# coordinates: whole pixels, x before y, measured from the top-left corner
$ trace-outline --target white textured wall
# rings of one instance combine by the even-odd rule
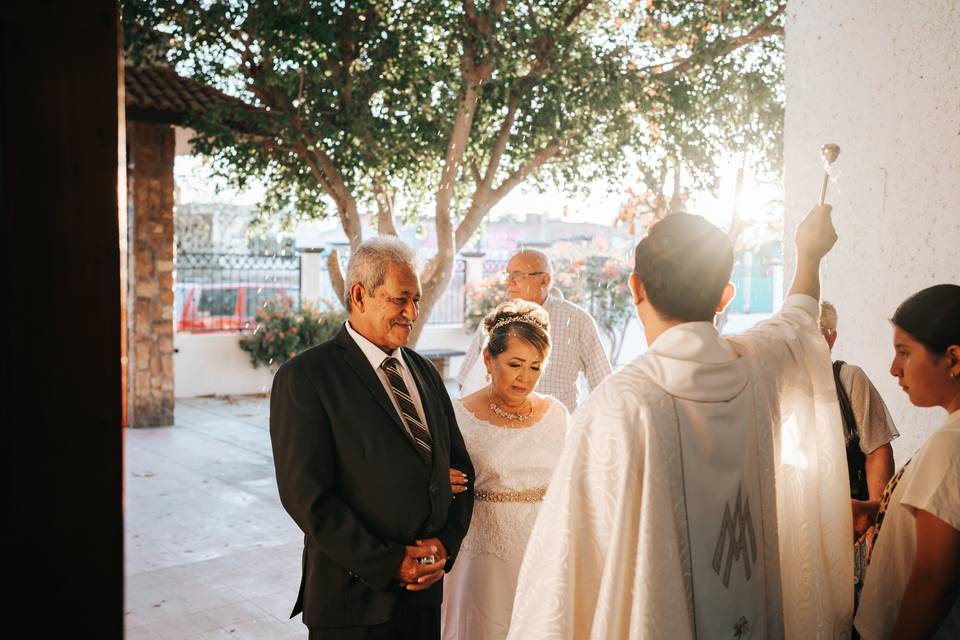
[[[255,369],[250,362],[249,355],[239,348],[239,333],[177,333],[175,337],[174,374],[176,397],[194,397],[208,395],[234,395],[268,393],[272,386],[273,373],[262,367]],[[464,332],[461,325],[427,325],[417,347],[422,350],[444,348],[465,351],[472,336]],[[456,377],[462,357],[451,358],[448,370],[448,378]]]
[[[194,397],[208,395],[238,395],[270,392],[273,373],[262,367],[256,369],[251,365],[249,355],[239,347],[239,333],[214,333],[204,334],[176,333],[174,343],[177,351],[174,356],[175,397]]]
[[[837,305],[840,316],[840,336],[834,356],[863,366],[884,397],[902,433],[895,447],[898,465],[909,457],[946,415],[939,409],[915,409],[888,373],[892,352],[889,318],[901,300],[924,287],[943,282],[960,282],[960,0],[789,0],[786,30],[786,123],[785,132],[787,229],[791,231],[818,197],[822,174],[817,151],[823,142],[840,144],[839,174],[828,195],[840,241],[825,263],[823,296]],[[788,274],[793,265],[792,238],[788,239]]]

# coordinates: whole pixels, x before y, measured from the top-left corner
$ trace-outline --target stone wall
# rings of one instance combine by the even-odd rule
[[[175,143],[173,126],[138,122],[127,122],[128,161],[128,218],[130,258],[129,280],[130,293],[128,337],[130,382],[129,386],[130,426],[143,427],[172,425],[174,420],[173,319],[174,222],[173,217],[174,195],[173,168]]]
[[[839,173],[828,194],[840,240],[824,263],[823,296],[837,305],[840,321],[835,357],[861,365],[883,395],[902,434],[893,444],[898,464],[904,462],[944,419],[943,409],[915,409],[888,371],[893,352],[889,319],[902,299],[934,283],[960,282],[960,53],[960,3],[952,0],[929,2],[822,0],[789,0],[786,27],[786,111],[785,136],[787,236],[818,197],[822,174],[817,152],[821,144],[833,141],[843,148],[836,166]],[[787,274],[792,273],[793,255],[788,256]],[[792,255],[792,240],[786,246]]]

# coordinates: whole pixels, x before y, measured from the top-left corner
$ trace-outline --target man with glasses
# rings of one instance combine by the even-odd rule
[[[583,372],[591,391],[612,371],[595,322],[585,310],[566,300],[560,290],[552,286],[552,265],[548,256],[539,250],[521,249],[509,260],[504,275],[504,286],[510,299],[518,298],[539,304],[548,312],[550,318],[552,350],[538,388],[539,392],[556,397],[573,413],[579,402],[579,374]],[[457,379],[462,392],[483,348],[484,333],[481,324],[467,350]]]

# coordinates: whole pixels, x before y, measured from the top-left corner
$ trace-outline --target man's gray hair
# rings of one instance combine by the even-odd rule
[[[837,311],[833,304],[825,300],[821,300],[820,305],[820,314],[819,325],[821,332],[827,333],[836,331],[838,326],[838,316]]]
[[[351,311],[350,289],[355,282],[361,284],[368,294],[373,294],[376,288],[384,283],[388,268],[391,264],[408,267],[412,272],[417,273],[417,260],[415,252],[405,243],[393,236],[377,236],[360,244],[351,255],[348,263],[343,296],[347,312]]]
[[[553,272],[553,266],[551,258],[544,252],[536,249],[526,248],[521,248],[513,254],[511,258],[526,254],[535,256],[541,262],[543,271],[550,275],[552,280]]]

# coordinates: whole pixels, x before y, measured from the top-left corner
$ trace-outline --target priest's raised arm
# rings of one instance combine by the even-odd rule
[[[696,216],[675,213],[656,224],[638,246],[630,287],[649,345],[648,351],[606,379],[573,416],[566,444],[532,534],[522,566],[509,638],[583,638],[848,637],[852,612],[852,555],[843,532],[851,530],[841,430],[827,347],[818,330],[819,262],[836,240],[828,207],[815,207],[800,226],[796,235],[798,264],[790,295],[779,313],[739,337],[720,337],[711,319],[727,302],[734,254],[725,233]]]

